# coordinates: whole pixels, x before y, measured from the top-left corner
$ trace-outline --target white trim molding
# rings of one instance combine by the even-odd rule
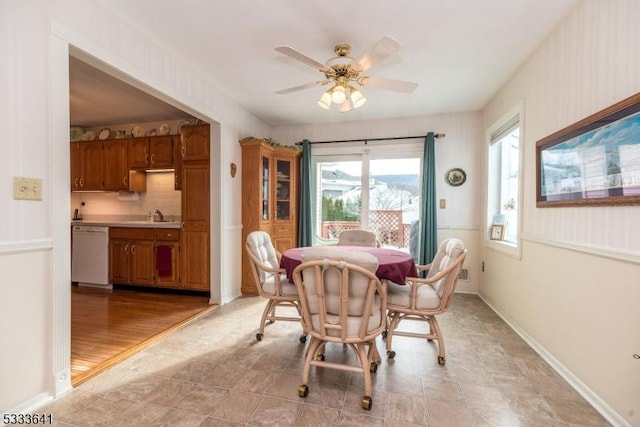
[[[566,241],[539,236],[526,233],[521,236],[523,240],[541,244],[598,256],[616,260],[628,262],[636,264],[640,264],[640,252],[629,251],[605,247],[594,245],[574,243]]]
[[[614,426],[631,427],[629,423],[592,390],[577,377],[558,360],[523,329],[514,320],[500,312],[492,303],[488,298],[481,294],[477,295],[539,355],[564,379],[597,411]]]
[[[34,240],[30,240],[10,242],[0,242],[0,255],[5,255],[25,253],[33,252],[48,251],[53,249],[53,243],[51,239],[36,239]]]

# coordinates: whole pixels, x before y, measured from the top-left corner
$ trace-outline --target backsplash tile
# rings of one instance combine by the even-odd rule
[[[110,215],[120,215],[140,217],[140,219],[145,219],[149,211],[153,212],[158,208],[166,217],[170,216],[181,217],[181,191],[174,190],[174,172],[168,172],[146,173],[146,182],[147,192],[138,193],[138,200],[121,200],[116,192],[71,192],[70,218],[72,218],[74,210],[78,209],[83,216]],[[80,206],[84,200],[86,206]]]

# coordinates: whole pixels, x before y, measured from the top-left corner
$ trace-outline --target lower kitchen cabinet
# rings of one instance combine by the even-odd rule
[[[144,285],[151,286],[155,285],[155,240],[154,229],[150,228],[121,228],[113,227],[109,229],[109,281],[116,284]]]
[[[155,239],[156,261],[155,269],[156,277],[155,285],[159,287],[174,288],[181,288],[180,251],[180,230],[174,229],[155,229]]]
[[[146,286],[152,286],[181,289],[180,244],[180,237],[181,233],[179,229],[109,227],[109,281],[115,284]]]

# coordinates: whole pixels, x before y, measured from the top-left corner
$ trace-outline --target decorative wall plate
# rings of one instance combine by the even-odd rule
[[[76,126],[71,126],[70,129],[70,140],[73,141],[77,141],[81,139],[84,133],[84,129],[82,127]]]
[[[113,135],[112,131],[108,128],[104,128],[99,132],[98,137],[101,140],[105,140],[111,138]]]
[[[96,135],[95,131],[90,130],[88,131],[87,131],[83,134],[82,139],[84,141],[91,141],[96,139]]]
[[[459,168],[452,168],[446,172],[445,176],[447,183],[453,186],[459,186],[463,184],[466,180],[466,175],[465,171]]]
[[[168,135],[170,132],[170,128],[169,124],[165,123],[159,127],[158,132],[159,135]]]
[[[134,126],[131,131],[131,135],[134,137],[139,137],[143,136],[142,128],[139,126]]]

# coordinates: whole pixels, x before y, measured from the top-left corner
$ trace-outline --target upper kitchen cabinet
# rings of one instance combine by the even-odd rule
[[[180,135],[174,135],[173,138],[174,164],[174,190],[182,190],[182,164],[181,147],[182,147]]]
[[[116,139],[114,140],[107,140],[103,141],[103,156],[104,166],[103,171],[104,175],[103,182],[103,189],[106,191],[137,191],[139,192],[146,191],[146,181],[144,173],[130,170],[128,150],[129,146],[127,139]]]
[[[85,141],[81,142],[72,142],[70,147],[71,157],[71,191],[99,191],[103,190],[103,156],[102,141]]]
[[[115,140],[94,141],[72,142],[70,146],[71,157],[70,161],[71,179],[71,191],[134,191],[141,192],[146,191],[146,183],[144,172],[132,171],[129,166],[128,145],[127,139],[113,139]]]
[[[173,135],[163,135],[157,136],[133,138],[129,139],[129,166],[133,169],[162,169],[174,167],[174,160]]]
[[[210,149],[209,126],[207,123],[202,125],[185,126],[180,129],[181,139],[181,143],[180,150],[182,161],[208,161],[210,156]]]

